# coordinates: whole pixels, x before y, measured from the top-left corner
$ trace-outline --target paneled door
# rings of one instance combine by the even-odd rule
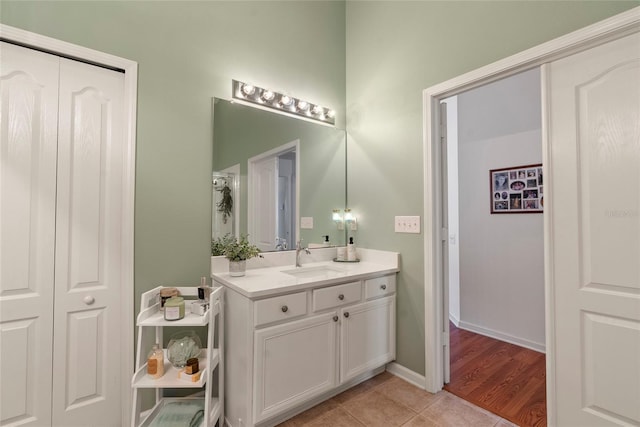
[[[51,401],[52,383],[51,368],[53,325],[56,171],[58,103],[58,57],[7,44],[0,43],[0,112],[0,379],[0,425],[40,426],[51,424]]]
[[[122,123],[123,74],[118,72],[2,43],[2,174],[0,205],[2,234],[1,272],[2,390],[2,425],[112,426],[121,425],[120,358],[118,352],[122,325],[120,267],[124,149]],[[44,97],[51,83],[51,99]]]
[[[555,320],[555,360],[551,360],[555,374],[552,394],[557,398],[556,423],[560,426],[640,425],[640,80],[640,35],[636,33],[551,63],[548,70],[550,160],[546,196],[552,214],[548,219],[551,230],[551,242],[546,242],[552,251],[549,269],[553,290],[553,316]]]

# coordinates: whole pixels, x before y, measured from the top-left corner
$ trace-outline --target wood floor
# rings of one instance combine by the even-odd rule
[[[445,386],[445,390],[520,426],[546,426],[546,412],[545,355],[541,353],[457,328],[450,323],[451,359],[451,382]]]

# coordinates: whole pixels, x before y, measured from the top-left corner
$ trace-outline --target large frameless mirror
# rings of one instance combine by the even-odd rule
[[[228,233],[238,235],[249,234],[249,240],[263,251],[294,250],[297,241],[302,239],[305,246],[326,246],[327,236],[330,246],[346,245],[345,232],[332,218],[333,209],[344,209],[346,202],[346,136],[344,130],[215,98],[213,104],[214,124],[212,189],[213,193],[212,220],[212,238],[221,237]]]

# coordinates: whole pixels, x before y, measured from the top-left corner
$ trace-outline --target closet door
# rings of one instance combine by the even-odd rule
[[[120,379],[120,330],[133,325],[123,325],[124,309],[121,299],[134,297],[122,294],[120,272],[122,228],[123,159],[122,100],[125,74],[60,58],[60,82],[57,203],[55,263],[55,332],[53,366],[53,424],[63,426],[120,425],[121,416]]]
[[[51,424],[51,374],[54,266],[57,127],[58,73],[59,61],[57,57],[2,42],[0,46],[0,292],[0,402],[0,425],[41,426]]]

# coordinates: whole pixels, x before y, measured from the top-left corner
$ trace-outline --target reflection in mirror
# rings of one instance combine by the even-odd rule
[[[233,201],[234,216],[230,223],[222,224],[224,216],[218,205],[224,194],[214,189],[212,237],[219,237],[229,232],[233,234],[249,234],[250,241],[266,251],[295,249],[296,241],[302,238],[305,246],[322,246],[325,234],[329,236],[330,245],[346,245],[345,230],[339,230],[332,218],[332,209],[344,209],[346,202],[346,138],[343,130],[219,99],[214,99],[214,128],[213,161],[214,171],[226,173],[235,186],[229,186]]]

